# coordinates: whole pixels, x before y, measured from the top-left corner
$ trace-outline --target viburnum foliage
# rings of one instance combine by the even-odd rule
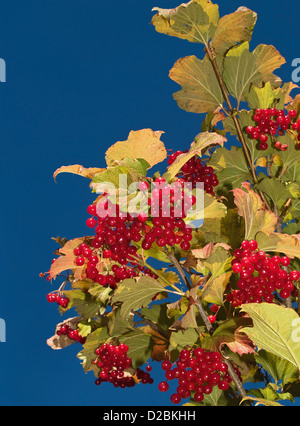
[[[87,209],[87,235],[70,240],[56,238],[59,247],[49,271],[43,274],[52,285],[59,281],[54,291],[49,290],[48,301],[57,304],[62,315],[75,312],[56,326],[55,335],[47,341],[53,349],[61,349],[71,344],[79,345],[78,357],[85,372],[93,371],[99,392],[106,392],[106,387],[152,386],[151,391],[168,392],[171,403],[196,406],[209,405],[281,405],[283,400],[295,401],[300,395],[299,371],[300,367],[300,181],[300,95],[291,96],[291,91],[300,89],[292,82],[284,83],[273,73],[286,62],[274,46],[262,44],[250,51],[249,45],[257,17],[256,13],[244,7],[220,18],[218,5],[206,0],[193,0],[170,10],[155,8],[152,23],[157,32],[194,43],[196,55],[180,58],[170,71],[170,76],[181,88],[173,96],[179,107],[188,112],[204,114],[201,132],[175,153],[162,143],[163,132],[145,129],[130,132],[127,140],[115,143],[106,152],[104,168],[88,168],[78,165],[61,167],[53,174],[72,173],[89,179],[94,201]],[[151,376],[153,362],[161,364],[161,380],[157,383]],[[199,203],[199,186],[202,195]]]

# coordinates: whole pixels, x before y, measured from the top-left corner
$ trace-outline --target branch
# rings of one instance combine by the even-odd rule
[[[173,265],[174,265],[177,271],[185,284],[189,290],[193,287],[192,286],[189,280],[180,264],[177,260],[173,252],[169,252],[166,248],[165,251],[165,252]]]
[[[232,379],[241,397],[243,398],[247,397],[247,394],[234,369],[230,361],[226,359],[225,362],[228,367],[228,372]],[[252,405],[247,400],[245,403],[247,402],[247,405]]]
[[[258,180],[256,173],[246,141],[238,118],[236,114],[237,112],[233,107],[229,97],[229,94],[223,80],[222,75],[218,66],[213,48],[211,44],[208,44],[206,47],[207,54],[214,70],[216,76],[221,90],[229,109],[229,114],[233,121],[237,132],[238,138],[242,145],[243,149],[254,183],[257,184]],[[264,194],[261,190],[258,190],[259,194],[264,202],[268,210],[272,212],[272,210]]]

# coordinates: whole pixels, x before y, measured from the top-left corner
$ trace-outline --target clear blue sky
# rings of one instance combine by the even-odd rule
[[[79,163],[87,167],[104,165],[104,154],[108,147],[117,141],[126,139],[130,131],[145,128],[165,131],[163,139],[167,147],[175,150],[188,146],[200,131],[203,117],[180,110],[171,95],[179,87],[168,78],[168,73],[177,58],[191,54],[203,56],[202,46],[157,34],[150,24],[152,7],[172,8],[179,4],[179,0],[112,0],[108,1],[90,0],[12,0],[0,3],[0,55],[7,63],[7,83],[0,83],[0,134],[1,190],[0,255],[1,277],[0,317],[7,322],[7,343],[0,343],[0,405],[102,405],[168,405],[170,395],[163,395],[157,391],[158,375],[155,367],[156,385],[141,385],[125,391],[108,387],[95,387],[93,373],[85,375],[76,355],[80,348],[74,345],[63,351],[53,351],[45,344],[61,318],[55,307],[47,303],[46,295],[52,287],[39,277],[39,272],[48,270],[56,245],[50,237],[76,238],[86,233],[86,207],[92,200],[87,180],[71,175],[61,175],[54,184],[52,173],[60,166]],[[288,62],[279,73],[284,81],[291,81],[291,60],[300,56],[299,39],[299,3],[290,1],[280,4],[270,0],[221,0],[220,5],[221,14],[232,12],[242,4],[256,11],[259,17],[251,46],[262,43],[275,45]]]

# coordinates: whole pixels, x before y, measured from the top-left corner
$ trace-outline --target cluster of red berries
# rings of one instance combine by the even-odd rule
[[[214,173],[214,169],[212,167],[208,166],[198,157],[195,156],[186,163],[184,165],[177,176],[181,181],[188,182],[192,182],[195,188],[197,183],[204,183],[204,190],[209,194],[214,195],[214,187],[218,186],[219,182],[217,177]],[[189,151],[178,151],[170,155],[168,161],[169,166],[176,160],[178,156]]]
[[[94,248],[93,245],[94,239],[91,246],[84,242],[74,249],[75,263],[78,266],[86,265],[86,273],[87,277],[102,286],[116,289],[118,283],[123,280],[130,278],[139,276],[140,273],[148,275],[154,278],[159,278],[150,269],[137,265],[134,260],[130,258],[131,254],[136,256],[137,249],[131,245],[128,249],[128,253],[127,258],[121,261],[120,259],[116,260],[114,254],[117,254],[110,248],[105,248],[106,244],[102,253],[104,258],[110,258],[114,261],[119,261],[119,263],[127,263],[127,265],[122,264],[122,265],[115,264],[108,270],[104,273],[100,273],[97,267],[98,263],[101,264],[101,258],[98,253],[99,248]],[[132,264],[128,264],[129,260]]]
[[[78,329],[74,329],[67,325],[62,325],[58,331],[55,333],[59,336],[68,336],[70,339],[80,343],[83,344],[86,342],[86,338],[81,336],[79,333]]]
[[[145,197],[145,201],[144,210],[136,216],[132,214],[125,215],[119,212],[118,206],[113,206],[108,198],[105,203],[101,203],[100,217],[98,215],[100,206],[90,205],[87,212],[93,216],[87,220],[87,226],[91,228],[95,228],[96,236],[91,245],[96,249],[103,247],[103,256],[124,265],[129,261],[132,263],[133,256],[136,257],[137,249],[134,244],[141,242],[143,250],[150,250],[154,241],[160,247],[180,245],[181,250],[188,251],[190,248],[190,242],[192,238],[192,228],[185,223],[186,212],[189,211],[196,202],[196,197],[193,195],[185,195],[182,182],[168,185],[164,179],[160,177],[155,179],[154,187],[149,197]],[[85,262],[84,257],[89,258],[91,254],[88,248],[80,253],[80,249],[74,254],[80,256],[76,260],[76,264],[79,266]],[[139,190],[143,192],[148,192],[150,186],[148,182],[141,181],[138,186]],[[109,216],[114,209],[116,217]],[[175,194],[179,192],[179,197]]]
[[[228,390],[230,384],[232,379],[228,372],[228,368],[227,364],[223,362],[219,352],[206,351],[200,348],[194,349],[183,349],[180,353],[179,358],[174,367],[169,360],[164,360],[161,365],[165,373],[166,380],[159,383],[158,388],[161,392],[165,392],[169,390],[169,385],[168,381],[176,379],[178,380],[177,392],[171,395],[171,403],[178,404],[183,399],[190,398],[193,394],[193,399],[197,402],[203,401],[205,395],[209,395],[215,386],[224,391]],[[242,380],[239,370],[235,367],[233,367],[240,380]]]
[[[277,292],[282,299],[286,299],[297,294],[297,290],[294,285],[295,281],[299,280],[300,276],[300,272],[296,270],[289,270],[290,260],[286,255],[282,257],[275,255],[271,257],[267,255],[264,251],[258,249],[257,241],[253,240],[244,241],[239,249],[234,250],[234,258],[232,262],[232,271],[240,276],[237,282],[237,289],[230,292],[226,295],[226,299],[235,307],[249,303],[261,303],[263,302],[272,303]]]
[[[49,293],[47,296],[47,301],[50,303],[56,303],[63,308],[67,308],[69,303],[69,299],[63,295],[61,295],[57,293]]]
[[[111,343],[104,343],[95,350],[96,358],[91,362],[100,369],[99,378],[95,381],[96,385],[100,385],[103,382],[107,382],[111,383],[116,387],[124,388],[127,387],[133,387],[136,383],[133,376],[125,371],[132,367],[132,360],[127,355],[128,349],[129,349],[127,345],[122,343],[117,346]],[[136,376],[139,382],[146,384],[152,384],[153,380],[150,376],[149,372],[145,372],[140,369],[137,369]]]
[[[254,140],[258,141],[258,149],[263,150],[268,149],[268,141],[277,136],[283,136],[286,130],[292,129],[298,131],[298,141],[300,142],[300,118],[296,122],[297,112],[292,109],[286,114],[284,110],[278,110],[274,107],[269,109],[256,109],[253,118],[256,123],[256,126],[248,126],[246,129],[247,134]],[[274,144],[275,148],[282,151],[286,151],[288,147],[286,144],[282,144],[277,140]],[[298,149],[300,146],[299,142]]]

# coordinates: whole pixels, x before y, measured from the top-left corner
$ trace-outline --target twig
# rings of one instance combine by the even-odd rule
[[[225,358],[225,362],[228,368],[228,372],[233,381],[235,385],[237,390],[242,398],[248,397],[247,396],[247,394],[232,365],[230,361],[226,359]],[[245,401],[246,406],[247,405],[251,405],[252,404],[247,401]]]
[[[174,265],[177,271],[185,284],[189,290],[193,287],[192,286],[189,280],[180,264],[177,260],[173,252],[169,252],[166,248],[165,252],[173,265]]]
[[[199,297],[197,297],[195,301],[198,311],[205,325],[205,326],[211,336],[213,333],[213,327],[209,320],[207,315],[205,311],[201,301]]]

